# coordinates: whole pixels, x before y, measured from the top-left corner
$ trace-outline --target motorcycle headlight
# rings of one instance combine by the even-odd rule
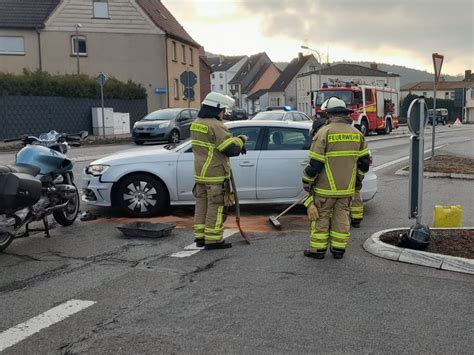
[[[100,176],[111,166],[103,165],[91,165],[86,168],[86,173],[95,176]]]
[[[164,128],[169,126],[171,122],[172,121],[167,121],[158,125],[159,128]]]

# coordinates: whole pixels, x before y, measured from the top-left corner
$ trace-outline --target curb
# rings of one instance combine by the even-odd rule
[[[431,172],[424,172],[423,175],[424,177],[433,178],[446,178],[457,179],[470,180],[474,180],[474,174],[465,174],[453,173]],[[405,169],[409,167],[410,166],[405,166],[395,172],[395,175],[400,176],[409,176],[409,171],[403,170]]]
[[[421,251],[398,247],[385,243],[380,240],[380,236],[388,232],[397,231],[403,232],[408,229],[393,228],[395,229],[387,229],[375,233],[364,242],[363,247],[366,251],[376,256],[390,260],[402,262],[429,267],[443,270],[452,271],[469,274],[474,274],[474,260],[470,259]],[[431,228],[432,230],[441,229],[473,229],[471,228]]]

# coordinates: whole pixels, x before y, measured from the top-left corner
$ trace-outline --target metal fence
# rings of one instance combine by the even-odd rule
[[[0,139],[17,137],[23,134],[31,134],[35,135],[52,130],[62,132],[73,133],[82,130],[86,130],[92,134],[92,118],[91,107],[100,107],[100,100],[83,98],[46,97],[36,96],[0,96]],[[116,100],[112,99],[105,101],[105,107],[113,107],[115,112],[125,112],[130,114],[130,121],[131,127],[138,120],[144,117],[147,113],[147,100]]]

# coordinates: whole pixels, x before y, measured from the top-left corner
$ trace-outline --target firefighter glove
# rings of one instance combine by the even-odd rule
[[[315,203],[311,203],[308,207],[307,210],[307,214],[310,221],[316,221],[319,217],[318,209],[317,208],[314,204]]]

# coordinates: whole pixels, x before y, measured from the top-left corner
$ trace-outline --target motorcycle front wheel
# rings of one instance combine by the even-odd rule
[[[80,204],[80,199],[78,190],[76,188],[76,192],[74,197],[70,199],[66,207],[60,210],[53,211],[53,216],[56,221],[63,226],[69,226],[73,224],[76,219],[79,212]]]
[[[6,249],[10,244],[13,240],[14,238],[12,234],[4,232],[0,232],[0,251],[2,251]]]

